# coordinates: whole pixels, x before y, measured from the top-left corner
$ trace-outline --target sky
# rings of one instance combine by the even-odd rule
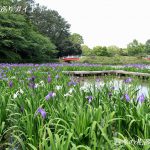
[[[150,0],[34,0],[41,5],[47,6],[50,9],[56,10],[69,24],[72,24],[70,29],[71,33],[78,33],[82,36],[84,40],[84,44],[88,45],[91,48],[98,45],[105,46],[115,45],[124,48],[128,45],[127,44],[133,41],[133,39],[137,39],[139,42],[144,43],[150,38]]]

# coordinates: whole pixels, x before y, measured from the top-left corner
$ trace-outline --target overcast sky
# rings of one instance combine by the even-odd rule
[[[71,25],[71,29],[70,29],[72,33],[78,33],[82,35],[84,40],[85,44],[92,48],[94,46],[98,45],[107,46],[112,45],[116,45],[120,47],[126,47],[126,45],[134,39],[136,39],[143,43],[148,39],[150,39],[150,0],[34,0],[42,5],[44,5],[51,9],[57,10],[61,16],[67,20]]]

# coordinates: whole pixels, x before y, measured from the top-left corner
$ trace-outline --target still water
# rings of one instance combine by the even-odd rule
[[[123,87],[125,87],[128,91],[128,89],[132,89],[136,91],[137,91],[137,96],[142,95],[140,94],[144,94],[147,97],[149,97],[150,93],[150,81],[146,80],[139,79],[135,78],[130,78],[133,80],[129,83],[125,83],[125,81],[128,77],[124,78],[126,77],[111,77],[105,76],[107,77],[93,78],[89,77],[83,78],[81,80],[81,88],[84,89],[92,90],[93,86],[93,85],[98,89],[103,88],[106,83],[108,87],[112,87],[117,91]]]

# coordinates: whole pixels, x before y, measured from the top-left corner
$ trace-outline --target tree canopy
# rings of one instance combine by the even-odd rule
[[[145,46],[145,52],[150,55],[150,39],[146,41]]]
[[[0,42],[0,61],[6,60],[10,60],[10,62],[34,61],[48,60],[51,58],[59,57],[60,56],[76,54],[77,55],[82,53],[81,48],[81,44],[73,39],[74,35],[70,33],[70,25],[57,11],[48,9],[47,8],[34,3],[34,0],[1,0],[1,4],[3,11],[0,12],[0,37],[1,41]],[[79,37],[83,40],[79,34],[75,34]],[[17,11],[14,9],[18,9]]]
[[[128,53],[130,55],[136,55],[140,54],[144,52],[144,45],[143,44],[138,42],[135,38],[133,41],[134,42],[129,43],[127,47]]]
[[[136,39],[129,43],[126,48],[122,49],[114,45],[106,47],[107,46],[101,46],[97,45],[92,49],[85,45],[83,45],[84,43],[83,37],[79,34],[70,32],[70,25],[56,10],[52,10],[38,4],[36,4],[34,0],[1,0],[0,3],[0,48],[0,63],[8,60],[11,62],[38,62],[43,61],[47,62],[52,58],[57,58],[62,56],[73,55],[80,55],[82,54],[86,56],[92,55],[101,56],[109,56],[109,57],[117,55],[121,55],[126,56],[126,55],[133,56],[137,56],[150,55],[150,40],[147,40],[144,44],[139,42]]]
[[[82,45],[80,44],[84,44],[83,38],[80,34],[74,33],[72,35],[71,34],[69,38],[72,43]]]
[[[55,51],[55,45],[46,37],[45,37],[37,32],[38,31],[34,31],[32,25],[26,21],[25,17],[23,15],[7,13],[0,13],[0,22],[1,26],[0,31],[0,40],[1,38],[0,46],[0,50],[1,56],[0,54],[1,59],[4,58],[14,61],[19,61],[22,59],[32,59],[32,60],[40,58],[40,59],[47,56],[46,55],[50,53],[51,55],[52,56]]]
[[[55,44],[58,51],[58,57],[60,56],[77,54],[81,54],[81,46],[79,46],[83,43],[83,39],[81,35],[77,34],[76,33],[71,35],[70,30],[70,24],[62,17],[61,17],[57,11],[48,9],[46,7],[42,7],[38,5],[36,5],[36,7],[32,14],[31,22],[32,20],[32,22],[37,28],[40,33],[50,38],[53,43]]]

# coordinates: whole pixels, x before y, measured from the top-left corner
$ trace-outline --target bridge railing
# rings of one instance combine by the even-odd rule
[[[81,58],[81,56],[77,55],[67,55],[69,56],[65,56],[61,57],[61,59],[66,58]]]

